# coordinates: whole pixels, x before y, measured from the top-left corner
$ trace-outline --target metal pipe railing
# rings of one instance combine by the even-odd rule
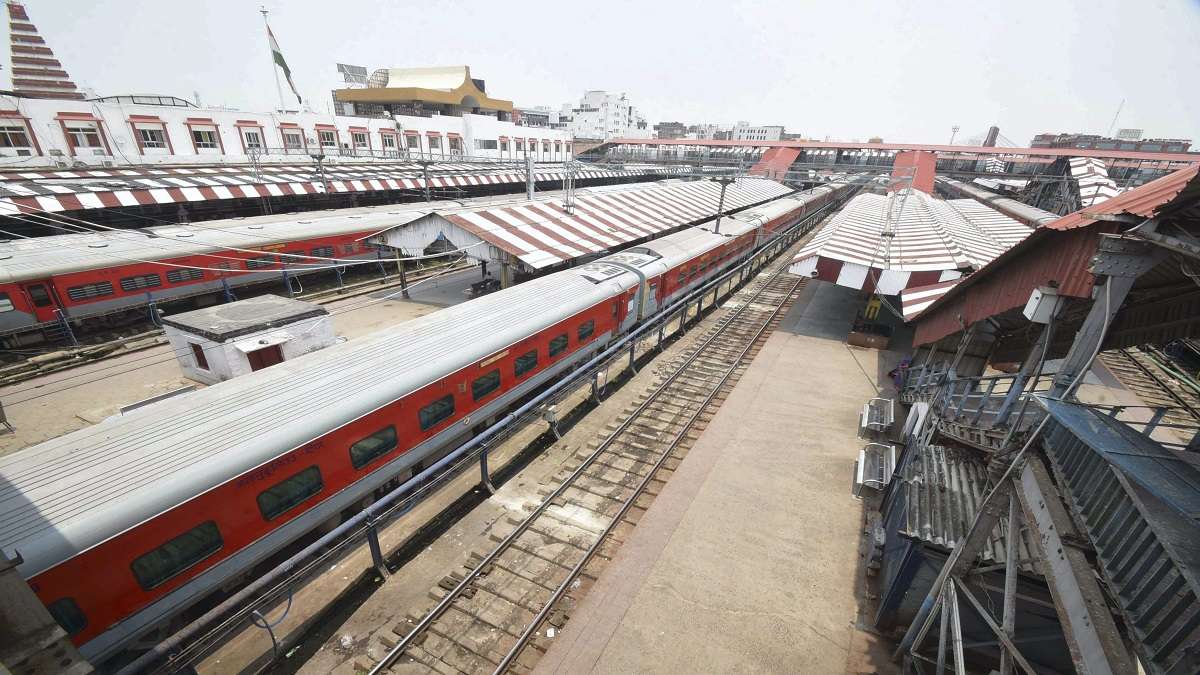
[[[283,597],[290,587],[306,576],[322,559],[368,537],[391,517],[403,514],[415,506],[418,497],[424,497],[477,459],[485,466],[488,449],[504,438],[503,433],[515,433],[526,421],[540,417],[540,408],[547,402],[594,378],[648,335],[679,317],[686,323],[687,312],[726,282],[737,276],[743,281],[764,264],[763,254],[779,252],[781,247],[808,233],[826,212],[844,201],[847,195],[802,218],[786,230],[777,232],[747,254],[741,262],[663,309],[570,374],[547,388],[488,428],[318,539],[148,651],[118,671],[122,675],[146,672],[161,665],[171,667],[197,659],[217,641],[248,621],[257,608]],[[382,553],[372,546],[373,566],[383,567]]]

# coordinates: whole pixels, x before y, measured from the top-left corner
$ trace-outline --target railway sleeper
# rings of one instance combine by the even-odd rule
[[[390,667],[388,672],[403,675],[432,672],[438,675],[461,675],[463,671],[444,662],[417,645],[409,645],[403,655]],[[358,668],[358,672],[369,672],[368,668]]]

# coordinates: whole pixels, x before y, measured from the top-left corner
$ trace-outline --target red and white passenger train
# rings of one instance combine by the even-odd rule
[[[311,354],[117,417],[0,459],[0,550],[24,558],[18,569],[88,658],[102,660],[153,629],[159,629],[204,597],[243,578],[255,565],[316,528],[361,505],[390,480],[405,479],[471,436],[473,427],[500,416],[518,400],[588,359],[647,316],[747,257],[769,234],[791,225],[834,200],[843,188],[824,187],[782,198],[723,219],[718,235],[709,226],[694,227],[584,265],[549,275]]]
[[[361,239],[395,222],[398,215],[428,213],[428,204],[420,203],[345,210],[337,214],[285,214],[118,231],[84,232],[12,241],[0,245],[0,339],[12,345],[27,344],[40,338],[41,329],[62,317],[73,322],[104,322],[157,303],[221,292],[225,289],[282,279],[283,269],[293,276],[332,268],[346,261],[373,260],[379,257],[375,248],[364,245]],[[484,203],[498,200],[492,197],[475,200]],[[457,202],[438,202],[444,206],[462,205]]]

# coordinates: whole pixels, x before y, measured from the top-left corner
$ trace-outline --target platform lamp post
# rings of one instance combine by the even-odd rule
[[[316,140],[310,137],[308,140],[308,147],[316,149],[308,154],[317,164],[317,170],[319,177],[322,191],[327,194],[328,188],[323,167],[323,162],[325,156]]]

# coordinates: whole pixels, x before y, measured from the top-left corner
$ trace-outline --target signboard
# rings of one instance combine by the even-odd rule
[[[346,83],[352,85],[366,86],[368,81],[368,73],[365,67],[338,63],[337,68],[338,72],[342,74]]]

